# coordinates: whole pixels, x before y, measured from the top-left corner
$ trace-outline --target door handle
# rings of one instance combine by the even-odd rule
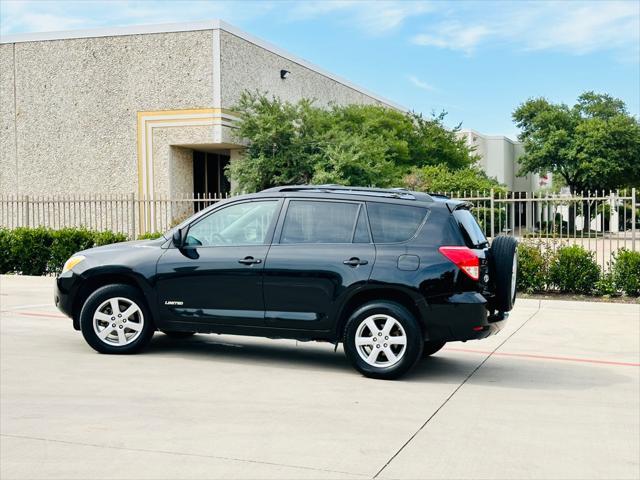
[[[245,265],[259,264],[263,261],[260,259],[254,259],[254,257],[248,256],[244,258],[239,260],[238,261],[238,262]]]
[[[348,265],[354,267],[361,265],[367,265],[369,261],[365,260],[361,260],[357,257],[353,257],[349,259],[342,262],[346,265]]]

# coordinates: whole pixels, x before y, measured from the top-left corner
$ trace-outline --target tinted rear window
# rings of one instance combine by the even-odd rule
[[[289,204],[286,214],[280,243],[351,243],[355,229],[359,205],[354,203],[331,202],[305,201],[292,200]]]
[[[378,203],[367,203],[368,212],[372,235],[375,243],[394,243],[406,241],[413,237],[425,218],[428,209],[420,207],[401,205]]]
[[[466,243],[468,247],[476,247],[485,246],[488,242],[482,230],[470,211],[465,209],[454,210],[453,214],[460,226]]]

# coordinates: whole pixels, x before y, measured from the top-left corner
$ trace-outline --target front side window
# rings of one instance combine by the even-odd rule
[[[353,203],[337,202],[292,200],[289,204],[284,222],[281,238],[281,243],[287,244],[298,243],[351,243],[353,238],[360,205]]]
[[[427,213],[426,208],[405,205],[378,203],[372,202],[367,204],[367,208],[374,243],[396,243],[406,241],[413,237],[422,223]]]
[[[208,215],[189,228],[186,240],[186,245],[207,246],[234,245],[251,245],[264,244],[267,239],[267,234],[275,213],[278,202],[274,200],[266,201],[249,202],[231,205]]]

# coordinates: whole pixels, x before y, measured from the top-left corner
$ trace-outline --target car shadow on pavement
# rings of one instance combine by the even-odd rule
[[[184,339],[176,339],[157,334],[145,354],[159,354],[183,358],[210,360],[226,363],[263,364],[290,369],[314,368],[356,373],[344,355],[341,346],[336,352],[329,345],[319,345],[315,342],[257,343],[247,341],[242,337],[202,335]],[[472,384],[498,388],[553,390],[560,388],[580,390],[631,382],[637,367],[623,367],[581,363],[577,362],[506,357],[493,357],[468,379]],[[470,375],[487,356],[482,354],[459,354],[444,350],[432,357],[420,360],[401,380],[411,382],[432,382],[458,384]],[[624,369],[618,374],[617,369]]]
[[[194,337],[183,339],[176,339],[156,335],[145,354],[159,354],[182,357],[212,359],[226,363],[268,364],[281,366],[291,369],[302,369],[312,367],[346,371],[353,370],[340,348],[335,353],[333,349],[313,347],[307,348],[300,341],[297,345],[291,341],[287,341],[286,344],[275,342],[268,344],[259,344],[251,342],[243,342],[241,336],[237,342],[230,336],[220,337],[216,335],[198,335]]]

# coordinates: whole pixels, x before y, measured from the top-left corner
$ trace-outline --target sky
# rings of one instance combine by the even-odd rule
[[[461,124],[485,134],[517,137],[518,130],[510,117],[514,109],[529,98],[542,96],[552,101],[574,105],[577,95],[588,90],[610,94],[625,101],[632,115],[640,114],[640,0],[585,2],[572,0],[563,2],[527,1],[362,1],[346,0],[295,2],[283,0],[245,1],[96,1],[18,1],[0,0],[0,34],[81,29],[115,26],[201,21],[219,18],[253,35],[263,39],[411,110],[428,114],[447,110],[446,124],[452,127]]]

